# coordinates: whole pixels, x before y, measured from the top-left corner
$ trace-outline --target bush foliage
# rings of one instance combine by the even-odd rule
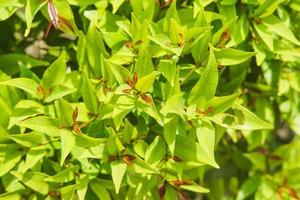
[[[110,0],[0,0],[0,181],[0,199],[77,199],[81,200],[140,199],[208,199],[212,200],[231,199],[255,199],[259,200],[290,199],[300,200],[300,142],[295,133],[300,133],[300,87],[299,48],[300,42],[294,34],[300,31],[299,22],[300,1],[292,0]]]

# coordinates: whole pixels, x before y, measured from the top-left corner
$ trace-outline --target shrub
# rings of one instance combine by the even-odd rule
[[[277,0],[143,0],[11,0],[0,2],[0,55],[0,169],[0,199],[172,199],[259,199],[300,199],[299,190],[300,144],[295,133],[300,131],[299,97],[300,85],[298,59],[300,55],[298,47],[300,42],[293,33],[299,30],[298,13],[300,6],[299,1]]]

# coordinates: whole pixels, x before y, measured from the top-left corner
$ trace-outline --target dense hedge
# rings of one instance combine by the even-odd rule
[[[0,3],[0,199],[77,199],[82,200],[137,199],[208,199],[213,200],[246,199],[269,200],[281,199],[300,200],[300,141],[297,135],[300,131],[300,83],[299,50],[300,42],[294,34],[300,31],[300,1],[295,0],[113,0],[6,0]]]

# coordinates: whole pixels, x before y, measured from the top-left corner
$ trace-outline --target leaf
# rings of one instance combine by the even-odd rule
[[[143,21],[146,19],[151,20],[154,16],[155,6],[155,2],[153,1],[144,1],[134,0],[130,0],[130,4],[135,15],[137,16],[138,20],[142,22]]]
[[[85,200],[86,193],[88,188],[89,180],[89,176],[87,175],[84,175],[80,176],[80,177],[77,182],[77,195],[79,200]]]
[[[129,167],[132,167],[134,171],[135,172],[141,174],[159,174],[159,171],[153,168],[146,163],[141,159],[137,157],[133,162],[131,166]]]
[[[55,102],[55,106],[57,113],[58,116],[61,122],[63,122],[64,125],[68,127],[71,127],[73,123],[73,112],[74,112],[72,107],[70,103],[63,99],[60,99]]]
[[[40,145],[45,139],[44,140],[43,135],[35,132],[30,132],[32,133],[20,134],[12,134],[8,135],[8,138],[11,139],[17,143],[21,145],[29,148]]]
[[[120,153],[123,149],[125,149],[121,142],[115,133],[110,135],[107,141],[107,146],[106,144],[108,152],[111,155],[116,155]]]
[[[47,99],[43,100],[47,103],[54,101],[54,100],[62,98],[77,91],[77,89],[75,88],[70,88],[66,86],[62,85],[56,85],[52,87],[52,91],[48,97],[45,98]]]
[[[22,2],[19,0],[4,0],[6,1],[1,1],[0,4],[0,8],[11,7],[19,7],[23,6]]]
[[[74,185],[70,185],[63,187],[60,189],[61,197],[63,199],[73,199],[71,200],[77,199],[77,198],[75,194],[76,186],[74,183]]]
[[[93,181],[90,181],[90,186],[92,190],[97,196],[100,200],[111,200],[110,194],[109,193],[105,187],[99,182],[95,180],[91,180]]]
[[[256,176],[248,178],[242,185],[241,188],[238,193],[237,196],[237,200],[241,200],[245,199],[251,195],[256,191],[259,186],[261,182],[261,179],[258,177]]]
[[[156,35],[148,36],[149,39],[158,45],[163,49],[165,49],[173,53],[177,56],[181,56],[180,55],[182,51],[182,48],[179,48],[177,44],[173,45],[172,46],[172,42],[166,35],[162,34],[158,34]]]
[[[210,118],[213,121],[217,124],[223,127],[228,128],[246,130],[251,130],[268,129],[272,129],[273,127],[272,125],[266,122],[259,118],[254,114],[246,108],[240,105],[236,105],[234,106],[235,110],[235,115],[224,113],[217,114]]]
[[[19,171],[24,172],[25,172],[29,169],[32,169],[38,162],[42,162],[43,161],[43,157],[45,156],[47,152],[44,146],[39,146],[32,148],[28,151],[26,155],[26,159],[24,164]]]
[[[262,2],[259,7],[255,10],[254,15],[256,17],[258,17],[263,18],[268,16],[272,14],[279,6],[279,4],[283,2],[282,0],[266,0]]]
[[[42,114],[44,113],[44,109],[42,105],[34,101],[30,100],[22,100],[18,102],[14,109],[13,109],[11,114],[9,123],[8,128],[9,129],[15,125],[17,123],[28,118],[33,117],[37,115]]]
[[[254,27],[256,31],[262,40],[272,52],[274,49],[273,40],[274,40],[272,32],[270,32],[266,25],[261,23],[262,24],[258,24],[254,23]]]
[[[126,0],[110,0],[110,2],[112,5],[113,9],[112,13],[115,14],[119,8],[125,1]]]
[[[45,133],[46,134],[53,137],[61,135],[60,134],[60,132],[65,131],[61,128],[62,124],[58,119],[54,119],[49,117],[41,116],[37,116],[39,117],[30,118],[17,123],[18,126],[24,127],[28,128],[37,132]]]
[[[44,180],[47,176],[47,175],[40,172],[27,172],[23,173],[21,172],[13,171],[10,173],[16,177],[16,178],[22,182],[28,187],[37,192],[45,195],[48,193],[49,187],[49,186]]]
[[[207,153],[200,144],[196,142],[189,138],[178,135],[176,136],[176,140],[175,155],[176,155],[184,161],[189,161],[197,163],[200,165],[207,164],[212,166],[216,168],[219,168],[218,164],[216,163],[214,158],[213,155]]]
[[[212,113],[211,111],[210,115],[218,114],[216,113],[221,113],[227,110],[231,107],[232,107],[237,98],[241,95],[240,93],[236,93],[236,94],[229,95],[227,96],[215,97],[212,99],[210,101],[207,106],[212,108]]]
[[[241,51],[234,49],[230,48],[216,49],[215,47],[215,55],[217,59],[219,64],[223,66],[236,65],[242,63],[246,61],[257,53],[254,52],[247,52]]]
[[[181,185],[180,188],[186,190],[193,192],[200,193],[208,193],[209,191],[209,190],[199,185],[194,184],[192,185]]]
[[[73,148],[75,144],[75,137],[71,131],[67,131],[63,132],[60,132],[61,148],[61,154],[60,165],[62,166],[67,156],[69,155]]]
[[[213,98],[218,84],[218,74],[217,65],[214,53],[212,47],[210,50],[209,59],[204,71],[200,79],[192,89],[189,95],[188,101],[189,105],[198,104],[202,104],[207,101]]]
[[[26,29],[24,36],[27,37],[29,34],[32,23],[34,17],[37,13],[47,2],[47,1],[42,2],[38,0],[30,0],[29,2],[28,0],[25,9],[25,16],[27,28]]]
[[[17,8],[13,7],[7,7],[5,8],[0,8],[0,21],[3,21],[9,18],[10,17],[16,12]]]
[[[139,78],[136,84],[135,88],[140,92],[143,94],[149,92],[149,91],[153,84],[157,75],[158,75],[158,72],[154,71],[153,72],[141,78]]]
[[[46,70],[44,73],[41,84],[46,88],[50,88],[52,86],[56,85],[63,84],[66,74],[66,58],[64,53],[62,53],[59,58],[52,63]]]
[[[225,24],[213,35],[212,40],[212,45],[216,45],[217,44],[222,40],[222,36],[225,31],[231,30],[234,25],[235,25],[237,20],[237,16],[233,18]]]
[[[25,91],[26,92],[30,94],[34,97],[36,98],[40,98],[38,94],[37,90],[39,86],[39,84],[34,81],[34,80],[26,78],[14,78],[16,79],[12,79],[5,81],[0,82],[0,85],[5,85],[15,87]]]
[[[105,138],[97,138],[91,137],[87,135],[83,134],[78,134],[80,135],[76,135],[76,145],[81,147],[85,147],[89,148],[90,147],[98,146],[103,143],[107,141],[107,139]]]
[[[262,23],[271,31],[276,34],[297,45],[300,45],[300,41],[296,38],[292,31],[282,22],[275,16],[273,15],[271,15],[262,19]]]
[[[248,36],[250,31],[249,32],[249,28],[250,26],[249,21],[246,15],[244,13],[240,18],[237,23],[234,27],[231,34],[231,38],[233,38],[224,46],[227,47],[231,47],[236,46],[246,40]]]
[[[174,156],[175,146],[176,136],[178,129],[178,117],[174,116],[176,117],[173,117],[166,122],[165,123],[163,127],[163,131],[165,140],[166,140],[167,144],[172,156]]]
[[[91,70],[95,75],[100,76],[101,72],[100,74],[101,65],[100,67],[101,62],[101,58],[100,55],[104,55],[104,57],[108,57],[109,54],[107,52],[102,38],[101,35],[96,28],[95,24],[94,23],[90,23],[90,24],[87,35],[87,42],[86,44],[87,56],[88,54],[87,59],[88,59]]]
[[[181,94],[177,94],[179,95],[175,95],[169,98],[162,109],[160,111],[162,114],[166,116],[166,115],[171,113],[176,114],[182,116],[185,114],[184,106],[184,102],[183,98]]]
[[[153,72],[153,65],[152,61],[151,56],[148,51],[146,47],[142,47],[140,51],[139,50],[139,55],[137,60],[136,62],[135,69],[138,76],[138,77],[142,77]]]
[[[154,140],[149,146],[145,154],[145,162],[151,166],[155,166],[158,165],[165,156],[166,152],[165,150],[166,148],[165,144],[161,137],[157,136]]]
[[[203,120],[200,126],[196,128],[196,133],[199,146],[200,145],[207,155],[207,157],[209,157],[215,165],[215,166],[219,166],[215,163],[214,157],[215,141],[215,131],[210,121],[205,121]]]
[[[18,150],[18,146],[12,145],[2,145],[1,143],[0,147],[2,154],[0,157],[0,169],[1,167],[0,176],[1,177],[13,169],[20,160],[22,156],[22,153]]]
[[[165,77],[170,83],[172,87],[174,86],[175,82],[175,77],[177,72],[177,68],[176,63],[174,60],[160,60],[159,67],[162,73]]]
[[[74,167],[72,168],[73,167],[69,168],[68,168],[52,176],[49,176],[43,179],[48,182],[52,182],[63,183],[72,181],[75,177],[75,171]]]
[[[120,187],[121,186],[122,180],[127,169],[127,164],[122,162],[114,161],[112,163],[111,161],[112,178],[113,181],[115,186],[115,190],[118,195]]]
[[[28,64],[30,67],[47,66],[49,63],[45,61],[36,59],[27,55],[16,53],[10,53],[12,54],[8,54],[2,55],[0,57],[0,70],[7,74],[12,75],[13,75],[19,72],[19,63],[24,63],[22,64],[26,65]]]
[[[68,1],[71,5],[84,6],[97,3],[98,2],[100,1],[98,0],[68,0]]]
[[[85,73],[83,75],[83,90],[82,88],[83,94],[82,92],[84,102],[89,111],[93,113],[98,113],[99,103],[98,97],[97,97],[95,88],[94,87],[89,79]]]
[[[0,194],[0,199],[3,200],[21,200],[22,198],[22,196],[19,191],[15,191],[13,192],[8,192]],[[0,10],[1,12],[1,7]]]

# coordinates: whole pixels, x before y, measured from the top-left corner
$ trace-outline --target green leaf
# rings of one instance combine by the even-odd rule
[[[105,138],[97,138],[91,137],[87,135],[83,134],[78,134],[80,135],[76,135],[76,145],[82,147],[91,147],[98,146],[103,143],[107,141],[107,139]]]
[[[200,126],[196,128],[196,133],[199,146],[200,145],[207,155],[207,157],[209,157],[215,165],[215,166],[219,167],[218,166],[215,162],[214,158],[215,140],[215,131],[210,121],[205,121],[203,120]]]
[[[110,194],[109,193],[105,187],[101,184],[102,183],[97,181],[97,180],[94,180],[90,181],[90,186],[92,190],[97,196],[100,200],[111,200]]]
[[[0,4],[0,8],[11,7],[20,7],[24,5],[22,4],[23,2],[19,0],[4,0],[6,1],[1,1]]]
[[[184,105],[184,103],[182,95],[178,94],[179,95],[175,95],[169,98],[162,109],[159,111],[165,116],[170,113],[176,114],[182,116],[185,114]]]
[[[230,48],[216,49],[215,47],[214,52],[215,50],[215,55],[217,59],[219,64],[223,66],[234,65],[236,65],[242,63],[246,61],[257,53],[253,52],[246,52]]]
[[[107,149],[109,154],[112,155],[116,155],[120,153],[123,149],[125,149],[124,147],[117,136],[117,135],[113,134],[115,135],[110,135],[110,136],[107,141]]]
[[[86,193],[88,188],[89,180],[89,176],[87,175],[84,175],[80,176],[80,177],[77,182],[77,195],[79,200],[85,200]]]
[[[174,116],[176,117],[173,117],[166,122],[165,123],[163,127],[164,135],[164,137],[167,143],[168,147],[169,148],[172,155],[173,156],[174,156],[175,146],[176,135],[178,130],[178,117]]]
[[[219,168],[218,164],[216,163],[213,155],[207,153],[205,149],[198,143],[189,138],[178,135],[176,136],[176,140],[175,155],[176,155],[184,161],[191,161],[199,164],[199,166],[206,164],[210,165],[214,167]]]
[[[60,190],[62,200],[63,199],[69,199],[73,200],[77,199],[75,194],[76,186],[77,185],[69,185],[64,187],[63,186]]]
[[[98,113],[99,103],[98,97],[97,97],[95,88],[94,87],[89,79],[85,73],[83,75],[83,90],[82,88],[83,94],[82,92],[84,102],[89,111],[94,113]]]
[[[103,54],[105,58],[106,57],[109,55],[106,50],[105,47],[104,43],[102,39],[101,35],[96,28],[94,23],[91,23],[88,30],[87,37],[87,45],[86,43],[87,48],[88,60],[92,70],[94,73],[94,74],[99,76],[101,67],[100,64],[101,63],[100,59],[100,54]]]
[[[115,14],[119,8],[125,1],[126,0],[110,0],[110,2],[112,5],[113,9],[112,13]]]
[[[98,0],[68,0],[68,2],[72,5],[80,6],[84,6],[97,3],[98,2],[100,1]]]
[[[61,121],[65,126],[70,127],[72,126],[73,122],[73,112],[74,112],[72,107],[70,103],[63,99],[60,99],[55,102],[55,106],[57,113],[58,116]]]
[[[43,179],[48,182],[52,182],[63,183],[72,181],[75,177],[75,169],[73,168],[68,168],[52,176],[49,176],[45,178]]]
[[[46,70],[44,73],[41,84],[46,88],[50,88],[51,86],[56,85],[63,84],[64,80],[65,80],[66,70],[66,60],[65,55],[66,54],[62,53],[59,58],[52,63]]]
[[[234,115],[226,113],[223,113],[217,114],[210,118],[213,121],[219,125],[226,128],[238,129],[247,130],[271,129],[273,128],[273,126],[259,118],[254,114],[246,108],[240,105],[236,105],[234,106],[235,110],[233,111],[235,111]]]
[[[43,157],[45,156],[47,152],[44,146],[39,146],[32,148],[28,151],[26,155],[26,159],[24,164],[20,169],[19,171],[24,172],[25,172],[29,169],[31,169],[38,163],[43,161]]]
[[[62,85],[56,85],[52,87],[52,91],[51,91],[50,95],[45,98],[44,101],[47,103],[51,102],[57,99],[59,99],[70,94],[71,94],[78,90],[75,88],[70,88],[66,86]]]
[[[254,15],[255,17],[259,17],[263,18],[268,16],[272,14],[279,6],[279,4],[283,2],[282,0],[266,0],[262,2],[259,7],[255,10]]]
[[[282,22],[276,16],[272,15],[269,16],[262,19],[262,23],[271,31],[276,34],[297,45],[300,45],[300,41],[296,38],[292,31]]]
[[[37,116],[39,117],[30,118],[17,123],[18,126],[25,127],[35,131],[47,134],[47,135],[55,137],[60,135],[60,132],[65,131],[61,128],[63,124],[58,119],[54,119],[49,117],[41,116]]]
[[[10,17],[16,12],[17,8],[13,7],[7,7],[5,8],[0,8],[0,21],[3,21],[9,18]]]
[[[273,36],[272,32],[270,32],[270,31],[266,25],[261,23],[259,24],[254,23],[254,27],[257,33],[265,44],[266,44],[268,48],[272,51],[274,50],[273,39],[274,41]]]
[[[27,28],[26,29],[24,36],[27,37],[29,34],[32,23],[34,17],[37,13],[47,2],[47,1],[42,2],[38,0],[30,0],[29,2],[28,0],[25,9],[25,15]]]
[[[113,181],[115,186],[115,190],[118,195],[120,187],[121,186],[122,180],[127,169],[127,164],[122,162],[114,161],[112,163],[111,161],[112,178]]]
[[[166,152],[166,148],[165,143],[162,139],[161,137],[157,136],[154,140],[149,146],[145,154],[145,162],[151,166],[154,166],[158,165],[165,156]]]
[[[34,132],[30,132],[32,133],[22,134],[14,134],[8,135],[8,138],[11,139],[17,143],[25,147],[31,148],[32,147],[37,146],[43,143],[45,140],[42,134]]]
[[[0,195],[0,200],[21,200],[22,198],[22,194],[21,196],[20,191],[15,191],[13,192],[7,192]],[[0,11],[1,13],[1,8]]]
[[[0,70],[7,74],[12,75],[13,75],[19,72],[19,63],[23,63],[25,65],[29,64],[30,67],[47,66],[49,63],[45,61],[36,59],[27,55],[16,53],[12,53],[10,54],[1,55],[0,58]]]
[[[143,78],[139,78],[136,84],[135,88],[140,92],[143,94],[149,92],[149,91],[153,85],[154,82],[156,77],[158,74],[158,72],[154,71],[153,72],[147,75],[142,77]]]
[[[42,105],[34,101],[30,100],[20,100],[13,110],[11,114],[9,123],[8,128],[9,129],[17,123],[28,118],[33,117],[37,115],[42,114],[44,113],[44,109]]]
[[[69,155],[73,148],[75,144],[75,137],[71,131],[63,131],[65,132],[60,132],[61,148],[61,154],[60,165],[62,166],[67,156]]]
[[[159,67],[162,73],[165,77],[170,83],[172,87],[173,87],[175,83],[175,79],[177,71],[176,62],[173,60],[160,60]]]
[[[155,2],[153,1],[144,1],[134,0],[130,0],[130,4],[135,15],[137,16],[138,20],[142,22],[142,21],[146,19],[151,20],[154,16],[155,6]]]
[[[189,105],[197,104],[201,106],[207,101],[213,98],[215,94],[218,83],[218,74],[217,65],[214,53],[212,47],[210,50],[209,59],[204,71],[200,79],[192,89],[189,96],[188,101]]]
[[[25,91],[26,92],[30,94],[34,97],[36,98],[40,98],[38,94],[37,90],[39,86],[39,84],[33,80],[32,79],[24,78],[14,78],[16,79],[12,79],[5,81],[0,82],[0,85],[5,85],[15,87]]]
[[[261,179],[257,176],[253,176],[248,179],[242,184],[241,188],[238,193],[237,196],[237,200],[243,200],[250,196],[251,195],[256,191],[259,186],[261,182]]]
[[[180,55],[182,51],[182,48],[179,48],[177,44],[174,45],[170,39],[166,35],[162,34],[158,34],[156,35],[148,36],[149,39],[158,45],[163,49],[165,49],[173,53],[177,56],[181,56]]]
[[[151,57],[146,47],[142,47],[140,51],[139,50],[139,55],[137,60],[136,62],[135,69],[138,76],[138,77],[142,77],[152,72],[153,72],[153,65]]]
[[[212,113],[211,111],[210,115],[218,114],[216,113],[221,113],[227,110],[231,107],[232,107],[237,98],[241,95],[241,93],[238,93],[230,95],[227,96],[215,97],[212,99],[210,101],[207,106],[212,108]]]
[[[198,193],[208,193],[209,191],[209,190],[199,185],[194,184],[192,185],[181,185],[180,188],[186,190]]]
[[[29,172],[21,173],[23,172],[12,171],[11,174],[14,175],[14,176],[28,187],[37,192],[45,195],[48,193],[49,187],[48,183],[47,183],[43,180],[49,175],[44,174],[40,172]]]
[[[15,145],[8,145],[10,144],[5,145],[1,144],[0,147],[0,169],[1,167],[0,176],[1,177],[13,169],[20,160],[22,156],[21,150],[20,152],[18,149],[19,147]]]
[[[132,167],[134,171],[135,172],[141,174],[159,174],[159,171],[153,168],[146,163],[141,159],[137,157],[133,162],[131,166],[130,165],[130,169]]]

